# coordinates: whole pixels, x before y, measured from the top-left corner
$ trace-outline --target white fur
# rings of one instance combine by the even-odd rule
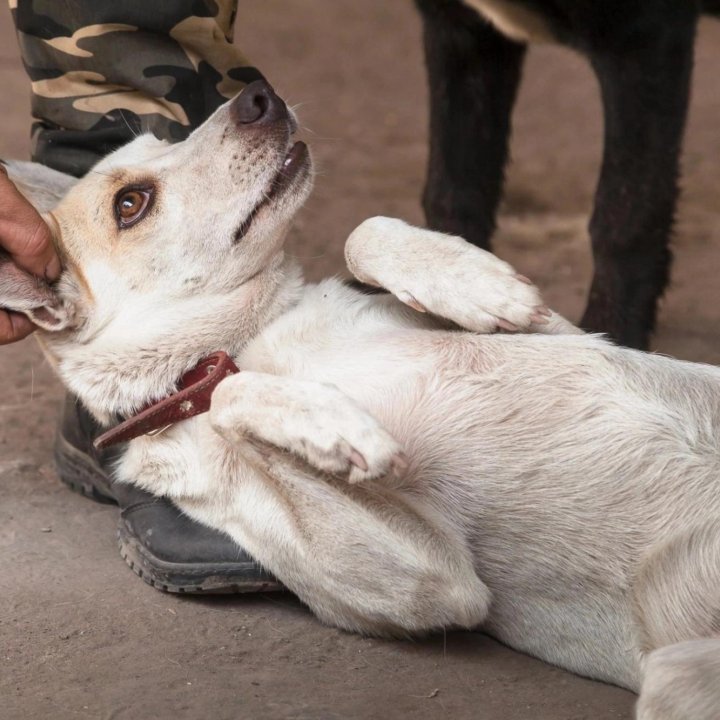
[[[714,656],[720,631],[720,370],[619,348],[596,336],[583,335],[560,317],[538,317],[539,297],[508,265],[459,240],[385,219],[370,220],[352,234],[346,253],[355,276],[387,287],[397,295],[365,295],[333,279],[307,286],[281,248],[287,225],[309,190],[309,173],[299,174],[289,190],[260,209],[246,237],[234,243],[234,230],[267,189],[287,150],[290,128],[235,129],[225,106],[185,143],[169,148],[142,138],[114,154],[74,187],[53,214],[68,268],[57,291],[72,320],[71,330],[44,335],[44,344],[64,381],[102,421],[171,392],[181,374],[213,350],[228,350],[243,372],[219,384],[209,413],[175,425],[162,435],[132,440],[117,467],[118,479],[170,497],[190,516],[230,534],[310,606],[324,622],[365,633],[402,635],[449,627],[482,627],[509,645],[582,674],[643,691],[642,720],[716,719],[718,671]],[[141,177],[158,184],[155,209],[132,229],[117,230],[111,201],[120,187]],[[534,334],[475,334],[462,329],[492,330],[501,318]]]

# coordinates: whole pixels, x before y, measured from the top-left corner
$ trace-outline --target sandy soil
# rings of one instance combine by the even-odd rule
[[[195,599],[164,595],[142,583],[119,558],[115,544],[116,510],[73,495],[57,482],[50,454],[61,390],[32,340],[0,350],[4,389],[0,403],[0,717],[7,720],[57,718],[267,718],[322,719],[395,717],[566,720],[630,719],[634,700],[630,693],[572,675],[512,651],[477,633],[456,633],[419,642],[372,641],[322,627],[290,596]],[[390,214],[421,222],[419,199],[426,155],[426,100],[417,21],[410,4],[377,0],[243,0],[238,21],[238,41],[292,104],[297,102],[321,171],[315,194],[296,225],[291,244],[312,278],[341,270],[342,241],[357,222],[372,214]],[[579,317],[591,267],[585,225],[596,180],[602,133],[597,86],[584,60],[565,50],[546,46],[532,51],[515,121],[514,156],[496,251],[540,283],[552,305],[572,317]],[[700,28],[698,62],[684,162],[684,195],[679,214],[673,287],[664,302],[656,349],[687,359],[720,363],[720,312],[715,280],[720,266],[720,130],[716,70],[720,62],[720,24],[705,21]],[[8,10],[0,11],[0,79],[3,125],[0,135],[0,156],[28,156],[29,90],[18,60]]]

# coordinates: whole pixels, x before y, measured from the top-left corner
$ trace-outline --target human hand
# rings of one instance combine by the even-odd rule
[[[0,250],[5,250],[16,265],[23,270],[48,281],[53,281],[60,275],[60,262],[53,245],[50,231],[40,215],[18,190],[8,177],[4,165],[0,164]],[[0,309],[0,345],[17,341],[29,335],[34,329],[34,325],[24,315]],[[0,262],[0,273],[3,266]]]

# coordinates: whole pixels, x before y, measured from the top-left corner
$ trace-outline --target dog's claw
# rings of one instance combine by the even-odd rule
[[[405,304],[419,312],[426,313],[427,309],[417,301],[413,295],[406,291],[402,291],[397,294],[398,299]]]
[[[547,325],[549,321],[547,316],[546,316],[537,312],[532,314],[530,319],[534,323],[540,325]]]
[[[518,332],[519,330],[518,326],[511,322],[502,318],[497,318],[497,324],[498,328],[500,328],[509,332]]]
[[[553,315],[552,310],[548,307],[544,305],[543,306],[539,306],[535,308],[536,312],[549,318]]]
[[[533,282],[527,277],[521,274],[516,274],[514,278],[528,285],[533,285]]]
[[[400,479],[407,471],[409,467],[409,460],[405,453],[400,452],[393,456],[391,463],[392,472],[395,478]]]
[[[357,467],[365,473],[368,469],[368,465],[366,460],[363,455],[353,448],[349,454],[349,460],[351,464]]]

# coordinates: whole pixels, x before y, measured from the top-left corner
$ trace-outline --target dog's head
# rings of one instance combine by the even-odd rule
[[[43,329],[42,342],[64,381],[100,418],[110,412],[130,413],[154,396],[164,395],[187,369],[212,350],[238,351],[296,290],[300,279],[284,263],[283,242],[291,220],[311,189],[311,163],[306,145],[290,141],[297,124],[285,104],[264,81],[257,81],[217,111],[185,141],[173,146],[144,135],[105,158],[71,189],[46,218],[54,234],[65,270],[59,282],[51,289],[43,287],[41,306],[28,309],[26,301],[3,298],[9,308],[28,313]]]

